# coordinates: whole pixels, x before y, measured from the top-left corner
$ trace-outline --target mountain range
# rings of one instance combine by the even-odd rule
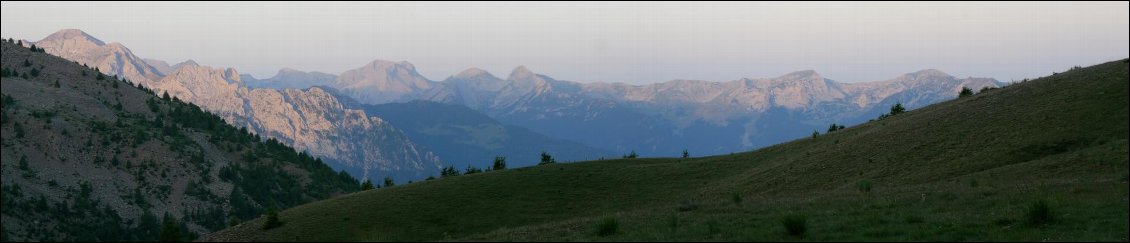
[[[964,86],[975,90],[1003,85],[989,78],[957,78],[936,70],[923,70],[876,82],[844,83],[828,79],[811,70],[790,73],[780,77],[726,81],[676,80],[646,85],[595,82],[587,83],[557,80],[519,65],[504,79],[474,67],[436,82],[421,76],[412,63],[377,60],[337,75],[284,68],[271,78],[257,79],[230,69],[211,68],[188,61],[169,66],[165,61],[139,58],[119,43],[107,44],[79,30],[63,30],[34,43],[51,53],[136,82],[198,105],[237,125],[323,158],[334,168],[344,169],[362,178],[393,177],[400,180],[433,176],[441,166],[491,160],[492,156],[481,158],[485,153],[432,152],[454,148],[450,137],[441,140],[411,119],[388,124],[372,106],[413,102],[420,100],[465,107],[495,121],[486,127],[505,127],[509,129],[451,130],[444,132],[469,137],[523,137],[559,141],[574,149],[545,146],[522,150],[510,144],[489,152],[524,160],[530,151],[563,149],[551,152],[560,157],[587,159],[635,153],[645,156],[678,156],[684,149],[695,155],[711,155],[750,150],[810,135],[815,131],[824,131],[831,123],[853,125],[878,117],[897,103],[912,109],[955,97]],[[390,114],[412,114],[413,119],[422,119],[421,114],[435,114],[445,106],[407,104],[417,110]],[[454,128],[471,124],[436,123],[441,120],[455,121],[459,119],[436,119],[433,125]],[[461,150],[470,151],[476,146],[463,146]],[[534,144],[525,140],[517,144]],[[530,134],[518,136],[509,132]]]
[[[673,156],[685,149],[708,155],[734,152],[758,148],[809,135],[814,130],[821,130],[833,123],[853,125],[875,118],[896,104],[914,108],[954,98],[963,87],[977,90],[987,87],[1000,87],[1003,83],[987,78],[957,78],[938,70],[924,70],[877,82],[845,83],[825,78],[811,70],[794,72],[776,78],[742,79],[724,82],[693,80],[676,80],[646,85],[633,85],[618,83],[583,83],[559,80],[534,72],[523,66],[516,67],[504,80],[484,70],[471,68],[440,81],[431,81],[420,75],[411,63],[379,60],[344,73],[331,82],[326,74],[284,71],[267,80],[298,80],[308,76],[318,76],[307,85],[328,85],[361,102],[371,104],[397,103],[424,100],[469,107],[506,124],[521,126],[542,134],[620,153],[634,151],[653,156]]]
[[[338,98],[320,88],[294,89],[252,89],[241,81],[241,75],[233,68],[214,68],[200,65],[190,60],[167,67],[164,61],[139,58],[121,44],[107,44],[79,30],[68,29],[60,31],[33,43],[51,54],[93,67],[109,75],[119,76],[164,94],[195,104],[221,117],[230,124],[247,129],[266,138],[272,138],[323,159],[333,168],[346,171],[362,179],[378,179],[388,176],[398,180],[406,180],[438,174],[441,164],[438,157],[432,153],[420,149],[401,132],[377,117],[371,116],[361,110],[344,108]],[[155,68],[149,63],[156,63],[161,68]]]

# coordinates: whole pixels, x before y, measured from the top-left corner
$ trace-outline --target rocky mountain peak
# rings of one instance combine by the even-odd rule
[[[918,77],[952,77],[952,76],[942,71],[935,69],[924,69],[926,70],[922,70],[915,72],[907,74],[907,76]]]
[[[797,71],[784,75],[782,78],[793,80],[818,81],[823,81],[824,79],[820,74],[813,70],[800,70],[802,71]]]
[[[497,79],[492,74],[485,70],[477,68],[469,68],[465,70],[460,72],[452,77],[458,79],[475,79],[482,78]]]
[[[534,78],[535,78],[535,74],[525,66],[518,66],[511,72],[508,78],[508,80],[528,80]]]
[[[191,59],[175,64],[169,68],[171,71],[166,73],[171,73],[183,67],[196,67],[201,66],[193,60]]]
[[[74,40],[91,43],[98,46],[102,46],[106,44],[102,41],[80,30],[76,29],[64,29],[56,32],[48,36],[39,42],[50,41],[59,41]]]

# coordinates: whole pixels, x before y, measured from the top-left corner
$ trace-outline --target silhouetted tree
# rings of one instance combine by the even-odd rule
[[[685,158],[689,158],[689,154],[688,150],[684,149],[682,152],[682,158],[687,159]]]
[[[458,176],[462,174],[452,166],[448,166],[441,169],[441,178],[444,177],[449,177]]]
[[[634,159],[638,157],[638,154],[633,150],[627,155],[622,156],[623,159]]]
[[[814,131],[812,134],[812,138],[816,138],[820,135],[818,131]]]
[[[906,110],[901,103],[896,103],[895,105],[891,107],[890,111],[890,115],[892,116],[904,113],[906,112]]]
[[[506,157],[500,156],[496,156],[493,163],[492,168],[494,170],[503,170],[507,168],[506,159]]]
[[[394,186],[395,184],[392,178],[387,176],[384,179],[384,186],[385,188]]]
[[[967,87],[963,87],[959,93],[959,98],[962,98],[971,96],[974,94],[972,90],[971,89]]]
[[[468,165],[468,166],[465,170],[465,175],[468,175],[482,172],[482,170],[478,168],[476,168],[470,165]]]
[[[371,181],[371,180],[366,179],[361,185],[361,189],[362,191],[375,189],[374,188],[374,186]]]
[[[556,162],[552,157],[551,155],[546,152],[543,151],[541,154],[541,160],[538,165],[551,164],[557,163]]]

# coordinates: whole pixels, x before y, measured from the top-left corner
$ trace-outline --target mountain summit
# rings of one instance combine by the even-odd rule
[[[361,67],[343,72],[338,78],[333,87],[338,89],[363,102],[370,103],[384,103],[413,97],[418,93],[432,87],[432,83],[417,72],[414,65],[405,61],[395,62],[380,60],[376,60]]]

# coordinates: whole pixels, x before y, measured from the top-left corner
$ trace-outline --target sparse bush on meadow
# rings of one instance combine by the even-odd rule
[[[787,234],[798,237],[803,237],[807,230],[807,218],[803,215],[798,214],[794,215],[787,216],[781,220],[781,222]]]
[[[1050,205],[1044,200],[1039,200],[1027,206],[1025,217],[1028,223],[1035,226],[1040,226],[1048,224],[1054,221],[1054,217],[1053,212]]]
[[[617,233],[619,225],[616,219],[611,217],[606,217],[598,222],[595,227],[595,231],[596,235],[601,236],[608,236]]]

